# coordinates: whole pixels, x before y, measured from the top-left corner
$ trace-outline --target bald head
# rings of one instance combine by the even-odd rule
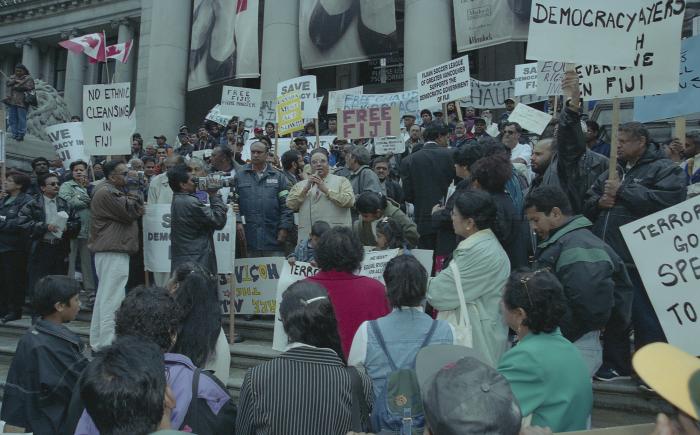
[[[553,138],[540,139],[534,146],[531,158],[531,165],[532,171],[539,175],[544,174],[550,163],[552,158],[552,152]]]

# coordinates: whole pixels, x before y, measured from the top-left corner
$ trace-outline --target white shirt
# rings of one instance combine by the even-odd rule
[[[57,213],[58,215],[56,198],[52,199],[45,196],[43,197],[44,201],[45,223],[50,224],[55,224],[57,220]],[[57,238],[52,232],[47,232],[44,236],[44,240],[52,240]]]
[[[529,166],[531,161],[532,149],[529,144],[524,144],[520,143],[514,147],[511,151],[511,155],[510,159],[513,161],[520,158],[524,160],[525,164]]]

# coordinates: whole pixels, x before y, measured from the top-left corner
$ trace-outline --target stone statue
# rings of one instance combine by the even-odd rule
[[[38,107],[30,107],[27,116],[27,135],[45,141],[49,141],[49,138],[45,131],[45,128],[52,125],[70,121],[70,112],[66,103],[54,88],[47,83],[39,79],[35,79],[35,90],[38,102]]]

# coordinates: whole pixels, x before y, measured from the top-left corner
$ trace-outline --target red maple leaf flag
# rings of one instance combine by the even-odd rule
[[[59,45],[75,53],[85,53],[90,58],[102,63],[106,60],[105,39],[104,32],[85,35],[59,42]]]
[[[112,45],[106,47],[106,59],[114,59],[119,61],[123,63],[127,63],[131,50],[133,42],[133,39],[125,42]]]

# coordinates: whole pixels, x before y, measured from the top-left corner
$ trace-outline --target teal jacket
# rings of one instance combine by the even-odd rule
[[[81,222],[81,229],[78,238],[83,239],[88,239],[91,225],[91,220],[90,203],[91,199],[86,188],[81,186],[77,182],[70,180],[62,184],[59,191],[59,197],[65,200],[71,208],[75,211]]]
[[[531,426],[549,427],[554,433],[587,429],[588,420],[591,413],[593,400],[592,383],[585,363],[577,348],[563,336],[558,329],[551,333],[527,334],[516,346],[505,353],[501,359],[497,369],[509,382],[514,395],[518,399],[523,417],[532,415]]]

